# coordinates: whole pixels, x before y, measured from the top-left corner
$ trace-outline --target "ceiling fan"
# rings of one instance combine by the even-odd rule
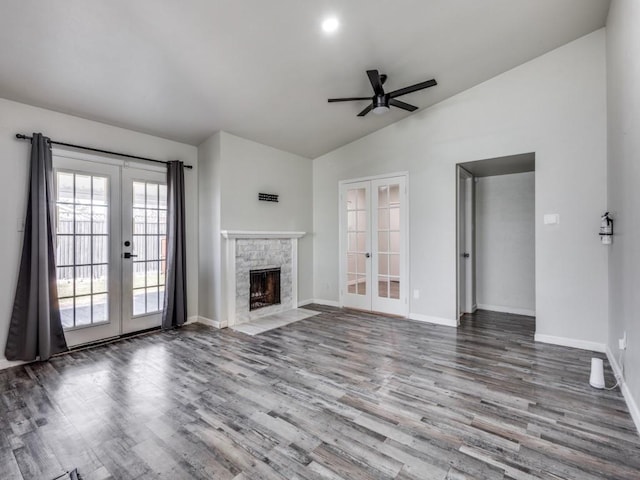
[[[378,73],[378,70],[368,70],[367,73],[375,94],[371,97],[356,97],[328,99],[328,103],[339,102],[368,100],[372,103],[357,115],[364,116],[371,111],[377,114],[381,114],[386,112],[393,106],[412,112],[419,108],[396,99],[397,97],[437,85],[436,79],[433,79],[387,93],[384,92],[383,85],[387,79],[387,75]]]

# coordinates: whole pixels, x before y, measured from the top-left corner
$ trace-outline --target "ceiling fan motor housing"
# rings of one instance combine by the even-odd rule
[[[374,108],[381,107],[387,107],[388,109],[389,103],[389,99],[388,95],[376,95],[373,99],[373,106]]]
[[[377,95],[373,97],[372,108],[373,113],[380,115],[386,113],[389,109],[389,97],[386,93],[381,95]]]

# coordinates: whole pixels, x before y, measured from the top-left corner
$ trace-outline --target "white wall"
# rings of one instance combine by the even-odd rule
[[[224,274],[221,257],[224,244],[216,245],[222,230],[306,231],[307,235],[300,240],[298,253],[299,263],[298,297],[301,302],[313,299],[313,256],[312,161],[306,158],[270,147],[220,131],[202,144],[199,148],[202,165],[200,182],[201,190],[200,195],[201,223],[212,221],[213,227],[201,225],[200,246],[201,254],[200,295],[208,297],[200,302],[201,310],[200,315],[215,321],[221,321],[225,311],[224,298],[224,283],[219,283]],[[258,201],[259,192],[279,194],[279,203]],[[211,207],[212,201],[219,210],[219,226]],[[207,251],[210,242],[217,258],[210,258]]]
[[[640,3],[636,0],[614,0],[611,5],[607,25],[608,138],[608,207],[614,218],[614,234],[613,243],[609,248],[609,303],[610,307],[609,348],[617,359],[619,351],[617,341],[626,332],[629,345],[623,356],[623,362],[626,366],[626,387],[623,391],[630,405],[635,405],[634,418],[640,429],[640,371],[637,367],[640,363],[640,226],[638,219],[640,203]]]
[[[13,304],[22,245],[22,232],[18,232],[18,223],[24,216],[26,206],[30,143],[16,139],[14,134],[40,132],[56,140],[164,160],[179,159],[195,167],[185,172],[186,200],[188,291],[188,316],[196,315],[198,310],[197,207],[197,151],[195,147],[124,129],[6,100],[0,98],[0,155],[5,174],[0,176],[0,223],[3,227],[3,233],[0,237],[0,263],[3,267],[0,271],[0,363],[4,362],[4,347]]]
[[[536,152],[536,306],[538,334],[604,344],[607,334],[607,256],[598,239],[599,218],[606,205],[606,160],[605,31],[601,29],[390,126],[314,160],[314,270],[316,298],[338,302],[338,180],[405,170],[410,174],[410,229],[411,289],[420,289],[420,299],[409,299],[412,313],[452,320],[456,318],[456,163],[530,152]],[[561,224],[553,227],[542,225],[543,213],[560,213]]]
[[[495,308],[499,311],[510,311],[514,313],[534,314],[535,310],[535,172],[521,173],[477,178],[475,189],[476,226],[475,230],[476,292],[478,308],[491,309]]]
[[[211,320],[220,319],[223,311],[222,280],[222,240],[220,232],[221,194],[221,133],[219,132],[210,137],[198,147],[198,158],[199,174],[198,179],[199,213],[199,316]]]

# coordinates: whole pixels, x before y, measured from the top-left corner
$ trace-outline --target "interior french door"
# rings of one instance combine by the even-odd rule
[[[54,156],[54,176],[56,231],[56,257],[58,297],[62,321],[68,345],[73,346],[93,342],[160,325],[163,306],[166,244],[166,190],[164,174],[158,171],[125,167],[121,165]]]
[[[404,316],[408,314],[407,282],[408,276],[407,259],[406,176],[400,176],[362,181],[342,183],[340,192],[341,202],[341,304],[346,307]]]

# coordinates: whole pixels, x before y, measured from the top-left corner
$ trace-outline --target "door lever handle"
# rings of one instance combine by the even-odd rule
[[[471,257],[470,256],[470,254],[468,253],[464,253],[463,252],[462,257],[467,258]]]
[[[123,258],[128,259],[133,257],[137,257],[139,255],[134,255],[129,252],[124,252],[123,254]]]
[[[365,252],[365,257],[368,258],[372,257],[371,256],[371,255],[368,251],[366,254]]]

